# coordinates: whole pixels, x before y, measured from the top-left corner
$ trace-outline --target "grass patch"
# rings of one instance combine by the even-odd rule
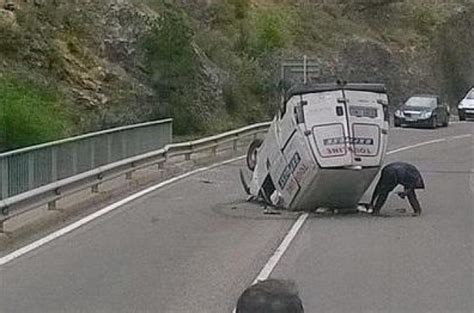
[[[68,115],[63,108],[60,107],[60,98],[57,91],[51,88],[37,85],[33,83],[6,76],[0,79],[0,150],[4,151],[32,145],[57,139],[69,135],[70,121]]]

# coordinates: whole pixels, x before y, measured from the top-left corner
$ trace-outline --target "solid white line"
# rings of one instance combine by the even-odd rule
[[[302,213],[298,218],[279,246],[267,262],[255,279],[252,284],[253,285],[261,281],[265,280],[269,277],[281,258],[289,247],[291,243],[298,233],[301,228],[308,217],[310,213]],[[236,308],[231,312],[236,313]]]
[[[451,137],[451,139],[458,139],[467,138],[472,136],[472,134],[467,134],[463,135],[460,135]]]
[[[301,228],[308,217],[310,213],[302,213],[299,217],[274,253],[270,258],[264,267],[251,285],[255,284],[260,281],[265,280],[269,277],[283,255],[289,247],[291,243],[298,233]]]
[[[403,147],[387,152],[387,156],[388,155],[411,149],[416,148],[423,146],[441,142],[444,142],[448,140],[455,139],[460,139],[467,138],[472,136],[472,134],[465,134],[461,135],[455,136],[428,141],[417,144],[412,145]]]
[[[112,204],[92,214],[87,216],[76,222],[65,227],[42,238],[15,251],[1,258],[0,259],[0,267],[36,249],[92,221],[126,204],[151,192],[195,174],[228,164],[244,158],[246,156],[241,156],[206,167],[200,168],[195,170],[170,179],[136,193],[126,198]]]
[[[403,147],[387,152],[387,156],[388,155],[408,150],[415,148],[421,147],[423,146],[432,144],[446,141],[447,139],[445,138],[440,139],[432,140],[412,145]]]

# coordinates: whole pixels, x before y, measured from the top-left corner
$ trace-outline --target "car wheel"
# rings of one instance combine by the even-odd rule
[[[395,120],[394,123],[394,127],[400,127],[401,125],[400,121]]]
[[[459,120],[461,121],[465,121],[465,116],[463,115],[459,115]]]
[[[435,129],[436,129],[438,124],[437,119],[436,117],[433,117],[431,121],[431,123],[430,128]]]
[[[252,171],[254,171],[257,161],[257,150],[261,145],[263,142],[263,140],[261,139],[255,139],[249,146],[246,158],[248,168]]]
[[[449,123],[449,118],[448,116],[443,124],[443,127],[448,127]]]

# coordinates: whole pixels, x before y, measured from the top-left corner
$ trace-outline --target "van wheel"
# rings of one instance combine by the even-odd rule
[[[264,141],[261,139],[257,139],[253,140],[248,149],[246,159],[248,168],[252,171],[255,169],[257,161],[257,150],[261,145]]]
[[[394,127],[400,127],[401,126],[401,122],[400,119],[394,118]]]

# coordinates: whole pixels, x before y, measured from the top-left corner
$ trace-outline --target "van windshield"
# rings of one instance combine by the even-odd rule
[[[405,105],[409,107],[415,107],[432,108],[436,107],[436,98],[428,97],[411,97],[406,101]]]

